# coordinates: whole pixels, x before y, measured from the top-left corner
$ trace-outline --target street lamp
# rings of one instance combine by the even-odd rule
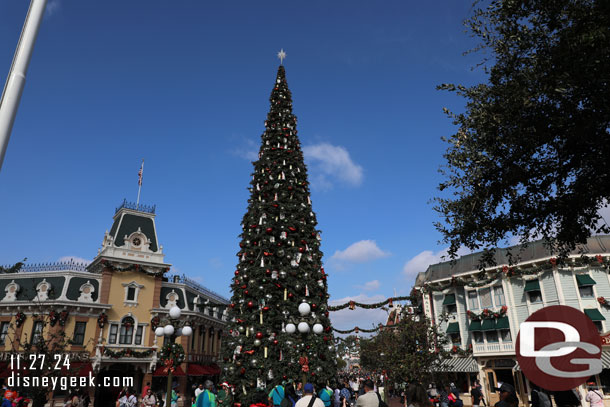
[[[311,307],[305,300],[298,306],[298,310],[300,317],[296,318],[300,320],[297,324],[291,318],[284,328],[286,333],[291,334],[298,332],[303,335],[308,335],[312,331],[316,334],[322,334],[324,330],[323,326],[317,318],[312,324],[311,319],[316,315],[310,315]],[[307,381],[307,374],[304,370],[302,378],[303,385],[305,385]],[[305,350],[302,357],[306,357]]]
[[[179,321],[181,314],[181,309],[175,305],[169,310],[168,315],[169,319],[164,327],[157,327],[154,334],[158,337],[167,337],[166,343],[167,342],[169,351],[166,357],[166,362],[170,361],[167,368],[168,372],[167,388],[165,404],[167,407],[171,406],[171,399],[173,375],[173,369],[176,364],[179,365],[182,361],[176,356],[173,345],[177,336],[191,336],[193,332],[192,328],[187,323],[187,321]]]

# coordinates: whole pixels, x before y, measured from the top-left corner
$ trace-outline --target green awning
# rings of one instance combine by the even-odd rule
[[[509,320],[507,316],[502,316],[504,317],[499,317],[496,321],[495,325],[495,329],[499,330],[502,329],[509,329]]]
[[[598,309],[594,308],[595,309],[584,309],[584,313],[593,321],[601,321],[605,320],[605,318],[600,312]]]
[[[459,333],[460,331],[459,327],[459,323],[455,322],[451,323],[449,323],[447,328],[446,333],[450,334],[455,333]]]
[[[587,274],[579,274],[581,275],[576,275],[577,282],[579,287],[596,285],[595,284],[597,283]]]
[[[526,282],[524,290],[525,292],[536,291],[540,291],[540,289],[539,280],[530,280]]]
[[[496,329],[495,327],[495,323],[493,319],[485,319],[482,321],[481,330],[484,331],[491,331]]]
[[[455,305],[456,303],[455,294],[446,294],[442,305],[444,306],[447,305]]]
[[[470,331],[480,331],[482,330],[481,325],[481,321],[473,321],[470,323],[469,330]]]

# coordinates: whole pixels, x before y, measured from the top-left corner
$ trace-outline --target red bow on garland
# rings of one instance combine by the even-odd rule
[[[165,366],[162,372],[167,374],[169,372],[174,373],[175,369],[173,365],[173,360],[171,359],[167,359],[169,360],[165,360],[164,364]]]

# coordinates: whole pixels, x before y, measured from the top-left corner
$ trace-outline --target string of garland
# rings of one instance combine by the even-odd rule
[[[450,353],[454,355],[463,356],[467,356],[472,355],[473,351],[472,346],[470,343],[466,349],[462,349],[461,347],[457,345],[453,345],[451,350]]]
[[[389,298],[384,301],[376,303],[368,304],[351,301],[340,305],[328,306],[328,311],[338,311],[349,307],[351,311],[358,307],[368,309],[380,308],[386,305],[392,307],[394,301],[401,301],[408,300],[412,297],[408,296],[400,296],[398,297],[393,297]]]
[[[602,296],[598,297],[597,296],[597,300],[600,304],[601,305],[606,307],[610,307],[610,301],[604,297]]]
[[[361,332],[366,333],[372,333],[377,332],[386,328],[393,328],[396,326],[392,325],[378,325],[380,326],[374,328],[368,329],[361,328],[359,327],[355,327],[349,330],[341,330],[334,328],[332,328],[334,332],[336,332],[342,334],[348,334],[353,332],[357,333]]]
[[[546,264],[525,268],[513,266],[505,266],[496,270],[483,270],[476,274],[474,278],[452,277],[450,281],[445,283],[424,283],[421,290],[425,293],[444,290],[453,287],[461,287],[465,286],[474,287],[479,287],[490,284],[501,278],[507,278],[528,276],[542,273],[553,270],[559,264],[557,258],[551,258]],[[589,256],[584,255],[577,258],[572,258],[569,264],[565,262],[560,265],[574,267],[582,267],[586,266],[603,268],[610,271],[610,259],[602,257],[601,255]]]
[[[168,343],[163,346],[160,350],[158,354],[159,360],[162,362],[169,361],[173,360],[175,364],[181,364],[185,359],[185,353],[184,349],[181,344],[177,343]]]
[[[142,351],[138,351],[127,348],[128,349],[123,349],[119,351],[112,351],[111,349],[105,348],[104,351],[104,355],[116,359],[124,357],[139,358],[145,358],[149,357],[153,354],[153,350],[151,349],[146,350]]]
[[[159,272],[152,272],[143,268],[140,264],[131,264],[125,267],[119,267],[111,264],[108,260],[104,259],[100,261],[104,267],[113,271],[119,272],[134,271],[141,271],[147,274],[155,276],[162,275],[166,272],[169,272],[169,267]]]
[[[475,313],[469,310],[466,312],[469,318],[474,321],[479,321],[485,319],[497,319],[506,315],[507,311],[507,305],[503,305],[499,311],[492,311],[487,308],[483,309],[480,314]]]

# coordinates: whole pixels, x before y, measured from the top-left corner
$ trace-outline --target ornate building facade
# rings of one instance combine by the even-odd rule
[[[11,373],[9,362],[10,354],[22,350],[24,344],[36,340],[37,336],[63,331],[71,343],[66,350],[81,376],[94,375],[101,384],[104,377],[111,377],[114,384],[111,388],[89,389],[96,406],[113,405],[120,387],[131,384],[139,392],[148,381],[157,389],[164,390],[168,372],[160,363],[158,354],[165,338],[158,338],[153,331],[166,320],[170,307],[177,306],[182,310],[181,320],[185,320],[194,329],[191,337],[181,336],[177,338],[185,353],[185,361],[174,370],[175,387],[188,396],[193,386],[207,377],[213,378],[221,372],[216,363],[220,352],[222,332],[226,323],[227,300],[184,276],[167,276],[171,266],[164,259],[163,247],[158,243],[154,207],[137,206],[124,202],[115,212],[111,229],[105,233],[102,245],[91,264],[59,263],[23,267],[18,273],[0,273],[0,358],[4,361],[0,368],[0,377],[8,377]],[[132,382],[114,379],[132,377]],[[62,396],[62,392],[56,392],[55,400]]]
[[[480,252],[460,257],[455,263],[447,262],[431,265],[417,276],[415,288],[420,294],[424,313],[452,341],[447,349],[456,356],[444,363],[447,372],[453,373],[456,382],[462,391],[468,391],[472,379],[479,378],[491,406],[498,401],[498,395],[494,389],[498,382],[508,382],[516,387],[521,403],[527,405],[532,386],[521,371],[515,355],[515,343],[520,325],[532,313],[546,306],[557,305],[566,305],[580,310],[592,320],[597,327],[605,346],[610,343],[610,313],[610,280],[610,236],[597,236],[589,239],[587,243],[572,253],[565,265],[559,264],[541,241],[531,243],[520,252],[520,262],[510,265],[508,259],[508,249],[498,249],[495,258],[497,266],[481,272],[478,267]],[[610,350],[604,346],[602,354],[603,371],[589,380],[595,382],[610,401]],[[519,253],[519,247],[510,248],[513,255]]]

